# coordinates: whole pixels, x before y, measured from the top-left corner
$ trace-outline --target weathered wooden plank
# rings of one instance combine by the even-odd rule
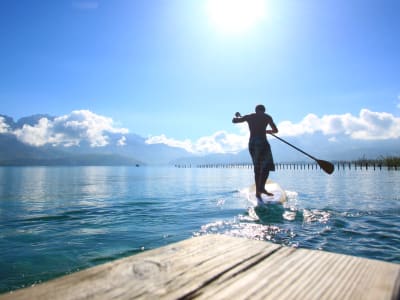
[[[240,239],[225,238],[215,235],[188,240],[102,265],[57,279],[37,286],[9,294],[0,299],[85,299],[89,298],[108,299],[116,298],[121,299],[129,299],[137,297],[151,298],[158,297],[176,298],[199,288],[205,282],[235,265],[247,263],[281,247],[277,245],[261,242],[253,244],[245,243]]]
[[[135,298],[150,299],[189,299],[193,298],[234,299],[386,299],[398,296],[400,277],[400,265],[319,251],[289,248],[266,242],[249,240],[218,235],[210,235],[191,239],[98,266],[44,283],[34,287],[24,289],[0,296],[0,300],[9,299],[131,299]]]
[[[284,247],[258,264],[238,274],[227,274],[202,290],[198,290],[191,294],[199,299],[206,299],[212,297],[219,299],[344,299],[396,299],[399,292],[398,284],[400,279],[400,265],[319,251],[313,251],[300,249],[296,250]]]

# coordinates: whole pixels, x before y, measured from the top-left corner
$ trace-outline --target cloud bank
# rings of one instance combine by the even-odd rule
[[[349,113],[338,115],[326,115],[319,117],[314,114],[309,114],[298,123],[293,123],[289,121],[284,121],[278,124],[279,131],[279,135],[283,137],[309,135],[320,133],[326,136],[330,142],[336,142],[339,137],[347,137],[353,140],[365,140],[374,141],[394,139],[400,138],[400,118],[396,117],[392,114],[384,112],[374,112],[367,109],[362,109],[357,117]],[[249,133],[246,125],[240,124],[235,125],[239,130],[238,134],[219,131],[209,136],[203,137],[193,142],[189,140],[181,141],[169,138],[164,135],[149,137],[145,143],[152,144],[162,143],[170,146],[183,148],[189,152],[198,154],[219,153],[236,153],[242,150],[246,149]]]
[[[22,142],[34,146],[42,146],[47,145],[69,147],[84,144],[93,147],[103,147],[111,144],[111,139],[116,146],[126,146],[127,140],[125,135],[129,133],[128,129],[117,127],[111,118],[99,115],[87,110],[77,110],[68,114],[54,118],[43,117],[32,125],[26,124],[18,128],[12,128],[5,118],[0,116],[0,134],[9,134],[13,135]],[[306,135],[323,134],[328,142],[335,143],[342,141],[371,141],[396,140],[400,139],[400,118],[385,112],[374,112],[367,109],[362,109],[357,117],[351,114],[331,115],[325,115],[321,117],[310,113],[297,123],[285,121],[278,124],[280,137],[297,137]],[[191,153],[201,155],[215,153],[237,153],[247,148],[249,133],[246,122],[239,124],[229,124],[236,133],[221,130],[193,141],[189,139],[179,140],[168,137],[164,134],[148,137],[145,143],[150,144],[163,144],[173,147],[181,148]]]
[[[0,116],[0,134],[4,133],[8,133],[9,131],[9,127],[7,123],[6,125],[5,118]]]
[[[330,136],[344,135],[356,140],[377,140],[396,139],[400,137],[400,119],[389,113],[383,112],[373,112],[363,108],[360,112],[359,116],[354,116],[350,114],[334,115],[326,115],[320,118],[313,114],[309,114],[300,122],[296,124],[286,121],[279,124],[280,136],[296,136],[306,134],[313,134],[319,132],[325,135]]]
[[[26,124],[21,128],[11,130],[2,123],[0,118],[0,132],[14,134],[20,141],[33,146],[41,146],[48,145],[69,147],[79,145],[83,142],[87,142],[92,147],[102,147],[109,144],[109,134],[119,134],[123,135],[129,133],[128,129],[115,127],[111,118],[98,115],[88,110],[78,110],[70,113],[70,114],[57,117],[52,120],[44,117],[40,119],[38,123],[33,126]],[[126,138],[122,136],[117,144],[121,146],[125,144]]]
[[[182,148],[191,153],[197,154],[220,153],[235,153],[240,151],[244,149],[247,145],[247,139],[245,136],[234,134],[229,133],[225,131],[218,131],[210,136],[201,137],[197,141],[193,142],[187,139],[183,141],[167,138],[164,134],[157,136],[153,136],[149,137],[146,141],[147,144],[165,144],[169,146],[174,147]]]

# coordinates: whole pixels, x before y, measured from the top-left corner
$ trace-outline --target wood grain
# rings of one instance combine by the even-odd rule
[[[257,241],[220,235],[208,235],[189,239],[184,241],[104,264],[31,287],[1,295],[0,300],[11,299],[164,299],[344,299],[399,299],[400,265],[391,263],[319,251],[290,248],[262,241]]]

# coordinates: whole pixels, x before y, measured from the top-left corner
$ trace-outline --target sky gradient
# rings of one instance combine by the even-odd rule
[[[100,0],[96,1],[62,0],[53,1],[1,0],[0,5],[0,109],[0,113],[16,118],[44,112],[55,116],[69,116],[73,111],[84,111],[111,118],[115,126],[146,137],[152,137],[153,142],[198,143],[202,138],[212,137],[222,131],[226,136],[239,133],[244,129],[231,125],[234,112],[251,113],[258,102],[264,104],[276,123],[281,125],[283,135],[320,131],[335,140],[333,129],[352,138],[399,139],[395,132],[400,132],[400,2],[395,0],[261,1],[263,10],[246,28],[230,30],[217,23],[209,11],[210,0]],[[232,7],[222,2],[222,6],[227,13]],[[377,126],[368,128],[370,122],[375,122]],[[376,131],[369,136],[369,129]]]

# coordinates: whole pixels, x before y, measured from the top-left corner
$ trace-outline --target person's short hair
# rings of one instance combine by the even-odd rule
[[[255,111],[258,112],[263,112],[264,114],[265,110],[266,110],[264,105],[260,104],[256,106]]]

